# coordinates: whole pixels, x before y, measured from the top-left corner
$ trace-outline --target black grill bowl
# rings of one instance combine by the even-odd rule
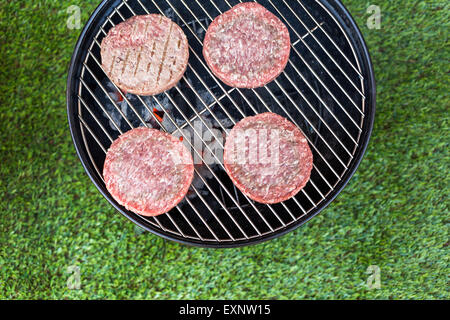
[[[365,152],[372,130],[375,112],[375,81],[370,57],[361,33],[349,13],[339,1],[312,0],[290,1],[263,0],[257,1],[280,18],[288,26],[292,44],[291,57],[284,73],[273,82],[255,90],[230,88],[214,77],[207,67],[202,55],[202,43],[206,28],[215,17],[240,1],[221,0],[199,1],[193,0],[104,0],[93,13],[83,30],[75,48],[68,75],[67,94],[67,108],[70,131],[78,155],[87,173],[100,192],[119,212],[139,226],[159,236],[185,244],[206,247],[234,247],[254,244],[280,236],[300,226],[324,209],[343,189],[356,170]],[[286,117],[301,129],[309,141],[314,157],[314,167],[308,185],[293,198],[280,204],[264,205],[251,201],[235,188],[226,174],[221,163],[197,168],[196,181],[190,196],[168,213],[157,217],[144,217],[126,210],[113,199],[105,187],[102,172],[106,152],[114,139],[132,128],[144,125],[155,125],[157,119],[152,111],[156,106],[165,120],[160,128],[174,134],[177,129],[190,130],[195,122],[207,122],[210,127],[224,132],[245,116],[271,111]],[[111,83],[101,68],[100,43],[110,28],[133,15],[147,13],[162,13],[180,25],[188,37],[190,48],[189,66],[184,77],[175,88],[153,97],[141,97],[125,94]]]

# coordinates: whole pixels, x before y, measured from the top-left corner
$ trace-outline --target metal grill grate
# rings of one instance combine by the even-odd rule
[[[81,137],[77,149],[88,172],[101,191],[121,212],[142,226],[160,235],[187,243],[209,245],[235,245],[249,243],[280,234],[308,219],[334,197],[357,166],[368,140],[366,111],[367,82],[361,64],[360,55],[335,14],[322,1],[258,1],[282,20],[288,28],[291,36],[291,56],[285,71],[276,80],[262,88],[254,89],[231,88],[216,79],[206,65],[202,56],[203,38],[210,22],[217,16],[235,5],[238,1],[217,0],[201,1],[170,0],[160,1],[125,0],[121,1],[104,1],[96,13],[102,10],[103,16],[91,21],[91,27],[86,29],[82,36],[86,50],[80,55],[79,74],[72,80],[77,89],[68,93],[69,114],[73,100],[74,118]],[[143,217],[127,211],[115,203],[105,190],[101,170],[108,147],[119,135],[137,126],[156,126],[167,132],[180,135],[192,148],[194,156],[204,160],[204,165],[196,166],[194,182],[189,195],[169,213],[156,217]],[[305,133],[314,155],[314,165],[309,184],[296,196],[280,204],[266,205],[254,202],[237,190],[226,175],[221,159],[215,153],[225,145],[219,135],[224,134],[243,117],[267,111],[278,113],[294,123]],[[160,13],[169,17],[183,29],[189,40],[190,58],[186,73],[176,87],[157,96],[143,97],[124,93],[107,78],[101,66],[100,43],[110,28],[132,16],[149,13]],[[192,142],[187,132],[200,141],[201,147]],[[206,159],[201,150],[206,150],[215,162]],[[205,138],[205,134],[216,142],[213,147]],[[72,131],[76,145],[78,140]]]

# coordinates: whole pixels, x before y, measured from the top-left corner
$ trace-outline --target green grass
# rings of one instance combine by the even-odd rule
[[[304,226],[280,238],[254,246],[235,249],[216,250],[187,247],[150,234],[137,232],[133,224],[116,212],[98,192],[85,173],[73,147],[66,118],[65,89],[68,65],[79,31],[66,28],[67,8],[73,4],[81,6],[83,24],[97,5],[97,1],[1,1],[0,7],[0,299],[75,299],[122,298],[175,299],[179,298],[228,299],[240,298],[259,299],[339,298],[356,299],[449,299],[449,138],[449,36],[450,6],[445,0],[428,1],[380,0],[373,1],[349,0],[344,1],[363,32],[373,59],[378,87],[377,112],[373,135],[365,157],[353,179],[336,200],[323,212]],[[382,12],[381,30],[369,30],[366,25],[368,4],[380,4]],[[366,271],[369,265],[378,265],[381,271],[381,288],[369,290],[366,284]],[[67,267],[78,265],[81,271],[81,290],[67,289]]]

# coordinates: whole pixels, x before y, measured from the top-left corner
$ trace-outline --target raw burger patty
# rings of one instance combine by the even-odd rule
[[[287,28],[277,17],[262,6],[253,2],[248,2],[237,5],[214,20],[209,27],[204,40],[203,55],[209,67],[216,76],[229,86],[243,88],[254,88],[263,86],[278,77],[285,67],[288,61],[290,52],[290,36]]]
[[[162,15],[154,14],[135,16],[113,27],[102,41],[101,48],[102,65],[108,77],[120,88],[126,92],[141,95],[155,95],[171,88],[176,85],[183,75],[187,67],[189,55],[188,41],[183,31],[178,25]]]
[[[306,139],[300,130],[292,123],[286,119],[274,113],[264,113],[251,117],[247,117],[236,124],[227,137],[224,153],[224,161],[225,169],[235,185],[250,198],[260,203],[276,203],[284,201],[296,195],[308,182],[313,165],[313,156]]]
[[[139,214],[147,216],[155,216],[167,212],[178,204],[185,196],[193,179],[194,169],[193,161],[190,153],[180,140],[168,134],[155,129],[143,128],[137,128],[123,134],[113,142],[107,153],[103,171],[106,187],[114,199],[127,209]]]

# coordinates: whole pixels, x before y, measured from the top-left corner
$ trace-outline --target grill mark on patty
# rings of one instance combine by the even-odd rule
[[[132,19],[114,27],[118,30],[107,34],[109,42],[102,43],[101,47],[105,73],[117,86],[128,89],[133,93],[142,93],[149,95],[173,87],[180,78],[187,62],[188,53],[186,49],[186,37],[178,25],[161,15],[154,14],[147,17]]]
[[[152,51],[150,57],[151,58],[150,61],[147,66],[147,74],[149,71],[153,61],[153,57],[155,53],[156,47],[156,42],[154,39],[153,42]]]
[[[159,82],[163,66],[166,58],[167,52],[168,47],[172,31],[173,25],[174,24],[170,24],[170,26],[168,36],[165,43],[162,59],[160,65],[156,82],[156,84],[159,84]]]
[[[141,46],[139,52],[137,59],[136,67],[134,73],[134,75],[135,77],[138,70],[141,59],[141,56],[144,46]],[[150,23],[146,22],[146,28],[145,26],[144,36],[148,35],[147,34],[147,32],[149,24]]]
[[[131,34],[130,34],[132,38],[136,36],[137,34],[136,30],[139,25],[140,24],[136,23],[133,25],[133,28]]]
[[[138,70],[141,59],[141,54],[143,50],[143,46],[141,46],[138,54],[136,66],[134,73],[134,75],[135,77]]]
[[[122,69],[121,75],[123,76],[125,72],[126,66],[127,66],[130,53],[130,51],[128,48],[127,52],[124,62]]]
[[[115,63],[116,57],[117,56],[113,56],[112,63],[111,61],[110,69],[109,73],[112,74],[113,68]]]

